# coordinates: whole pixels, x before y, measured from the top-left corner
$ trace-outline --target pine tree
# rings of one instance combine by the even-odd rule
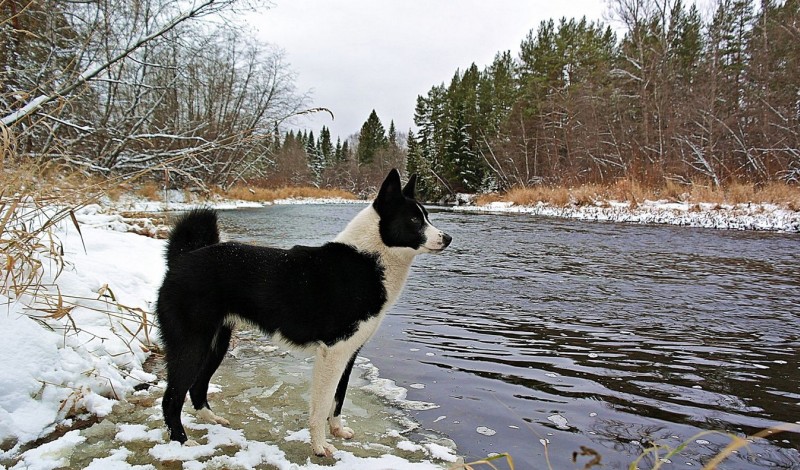
[[[295,132],[291,130],[284,136],[283,149],[287,148],[292,147],[297,144],[296,143],[296,138],[294,133]]]
[[[358,146],[356,151],[357,159],[359,165],[366,165],[372,163],[379,151],[388,147],[388,140],[385,129],[382,124],[374,109],[373,109],[367,120],[363,125],[360,132]]]
[[[749,40],[752,23],[754,17],[752,0],[720,0],[709,29],[713,60],[716,61],[722,84],[721,90],[726,104],[725,108],[728,113],[734,113],[739,104],[743,93],[745,68],[748,62],[747,44]]]
[[[334,163],[339,163],[345,160],[344,158],[341,139],[340,137],[337,137],[337,142],[335,146],[334,153]]]
[[[430,172],[427,167],[427,163],[422,153],[421,148],[413,131],[409,130],[407,138],[407,149],[406,172],[407,175],[417,174],[416,192],[419,199],[426,200],[431,196]]]
[[[270,136],[270,140],[271,144],[270,147],[270,151],[274,154],[280,152],[282,145],[280,132],[279,127],[277,123],[275,123],[273,131]]]
[[[391,122],[390,120],[390,125],[388,133],[388,143],[390,147],[394,148],[398,148],[399,146],[397,140],[397,135],[395,125],[393,119]]]
[[[496,55],[492,64],[482,73],[478,87],[478,107],[484,123],[482,126],[483,134],[487,139],[496,138],[502,123],[508,115],[518,95],[518,90],[516,76],[516,65],[509,50]]]
[[[315,141],[313,131],[309,131],[305,146],[307,158],[308,167],[311,172],[313,181],[312,182],[315,186],[319,186],[321,182],[322,174],[326,166],[326,162],[320,149],[320,145]]]
[[[351,151],[347,140],[345,140],[342,144],[341,153],[341,157],[342,161],[346,161],[350,160],[351,155]]]
[[[321,131],[319,140],[318,145],[318,150],[320,154],[326,165],[332,163],[334,159],[334,148],[331,139],[330,130],[325,126],[323,126]]]
[[[313,131],[309,131],[305,139],[305,145],[307,154],[310,156],[316,153],[316,142]]]

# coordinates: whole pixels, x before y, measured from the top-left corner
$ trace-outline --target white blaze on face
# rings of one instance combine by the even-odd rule
[[[427,213],[422,206],[418,204],[418,206],[424,218],[425,225],[424,226],[424,232],[425,242],[422,248],[428,251],[442,251],[448,244],[447,237],[445,233],[432,225],[428,217]]]
[[[425,229],[425,236],[426,240],[424,246],[427,249],[433,251],[441,251],[447,246],[445,242],[445,233],[435,227],[429,223],[427,223]]]

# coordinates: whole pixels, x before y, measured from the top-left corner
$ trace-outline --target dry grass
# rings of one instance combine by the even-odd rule
[[[267,202],[281,199],[300,198],[337,198],[353,200],[357,197],[349,192],[338,189],[327,189],[311,187],[293,187],[271,188],[240,186],[235,186],[226,191],[218,191],[217,194],[226,198],[250,201],[263,202]]]
[[[163,188],[159,185],[151,181],[149,181],[142,184],[137,188],[136,187],[135,193],[140,196],[150,200],[161,200],[163,193]]]
[[[540,202],[560,207],[604,204],[610,200],[630,202],[633,208],[646,200],[666,200],[675,202],[729,204],[762,203],[776,204],[795,211],[800,210],[800,186],[774,182],[759,185],[740,183],[732,183],[720,189],[700,181],[685,185],[670,181],[666,181],[663,186],[656,188],[645,187],[635,181],[624,179],[610,185],[588,184],[573,188],[544,186],[537,186],[525,188],[513,188],[505,193],[492,193],[480,195],[477,200],[478,205],[484,205],[498,201],[512,202],[517,205],[535,205]]]
[[[629,470],[634,470],[640,468],[648,458],[653,462],[652,470],[659,470],[671,458],[679,454],[691,446],[697,439],[709,435],[719,435],[728,437],[731,441],[728,445],[714,456],[703,466],[703,470],[716,470],[721,463],[740,449],[747,447],[753,440],[771,437],[783,432],[800,433],[800,425],[789,423],[781,423],[775,426],[746,437],[742,437],[732,434],[719,431],[703,431],[689,438],[674,448],[659,444],[653,444],[642,452],[629,466]]]
[[[75,215],[77,210],[95,200],[96,195],[109,193],[110,188],[120,187],[119,181],[96,177],[89,177],[53,164],[38,164],[20,159],[14,153],[13,141],[6,140],[9,134],[0,132],[0,148],[3,152],[0,161],[0,294],[10,299],[22,299],[29,305],[28,316],[49,328],[59,325],[66,331],[79,331],[80,319],[73,318],[73,310],[79,306],[100,311],[117,320],[124,331],[116,333],[121,336],[128,335],[127,343],[132,348],[132,339],[141,333],[147,345],[151,345],[152,322],[145,311],[120,304],[109,286],[104,286],[98,293],[98,299],[83,299],[61,292],[57,284],[44,284],[45,272],[49,272],[50,282],[57,280],[65,265],[63,243],[58,237],[56,227],[64,223],[71,224],[80,235],[81,231]],[[86,301],[94,300],[98,307],[87,306]]]

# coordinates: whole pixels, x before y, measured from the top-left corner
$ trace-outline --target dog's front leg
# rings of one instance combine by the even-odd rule
[[[355,434],[352,429],[343,425],[341,417],[341,413],[346,393],[349,380],[355,361],[360,350],[360,347],[350,358],[337,386],[334,399],[328,419],[328,423],[330,428],[331,434],[336,437],[347,439],[352,439]]]
[[[337,449],[326,441],[326,429],[327,419],[332,406],[338,382],[346,368],[352,352],[337,350],[322,345],[317,348],[312,383],[312,390],[310,404],[309,424],[312,448],[314,455],[331,457]]]

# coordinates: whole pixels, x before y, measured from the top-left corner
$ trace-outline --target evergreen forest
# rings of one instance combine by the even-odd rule
[[[717,0],[707,20],[696,7],[679,0],[611,0],[611,15],[623,26],[620,38],[610,26],[582,18],[544,21],[521,41],[519,52],[499,52],[490,65],[480,70],[475,64],[455,72],[450,81],[432,87],[426,94],[418,97],[414,119],[418,130],[408,135],[408,172],[420,172],[427,197],[543,184],[569,186],[590,183],[611,183],[623,177],[656,188],[667,180],[679,183],[700,183],[719,186],[735,182],[760,183],[777,180],[796,183],[800,180],[800,0],[764,0],[758,6],[751,0]]]

